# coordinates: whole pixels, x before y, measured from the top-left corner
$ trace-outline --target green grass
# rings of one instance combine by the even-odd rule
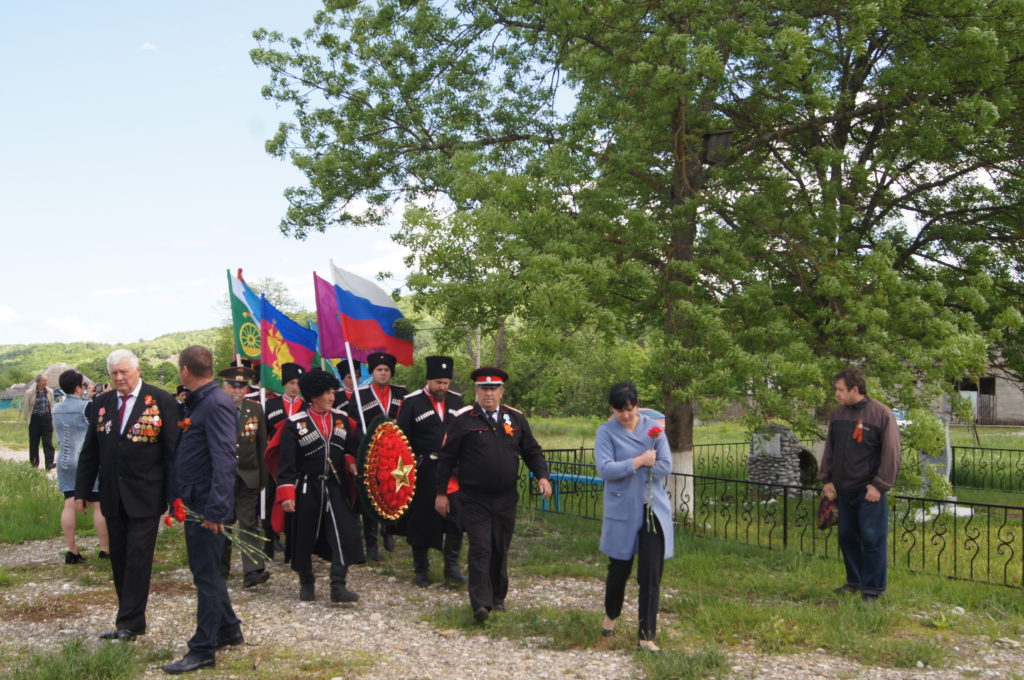
[[[0,543],[50,538],[61,535],[60,518],[64,502],[63,496],[57,488],[55,480],[48,477],[42,470],[30,467],[27,463],[0,459],[0,498],[4,499],[4,510],[0,515]],[[90,517],[79,516],[77,524],[79,535],[94,535]]]
[[[715,646],[709,646],[700,649],[692,654],[674,651],[669,651],[659,654],[653,654],[643,651],[637,651],[636,660],[643,669],[645,680],[699,680],[711,677],[723,678],[728,676],[729,664],[724,655]]]
[[[858,598],[833,595],[832,589],[843,582],[842,562],[677,534],[676,557],[665,562],[658,644],[667,652],[659,657],[638,653],[637,660],[648,678],[698,678],[725,674],[728,668],[723,656],[730,646],[751,647],[767,654],[806,653],[818,649],[865,664],[911,669],[920,662],[935,668],[949,667],[956,659],[952,648],[972,639],[1024,636],[1024,601],[1019,590],[891,570],[889,592],[876,606],[864,605]],[[510,557],[511,580],[566,575],[603,582],[607,559],[597,551],[600,523],[576,518],[525,511],[520,513]],[[495,614],[482,626],[473,621],[467,605],[438,610],[424,616],[432,625],[500,638],[523,639],[554,649],[609,648],[599,632],[602,612],[598,600],[593,611],[566,611],[553,606],[518,608],[512,600],[508,612]],[[631,588],[613,648],[632,648],[629,631],[636,629],[635,589]]]
[[[19,451],[27,450],[29,446],[28,427],[26,423],[22,422],[16,422],[17,414],[15,410],[6,410],[10,412],[4,414],[3,420],[0,420],[0,446]]]
[[[80,639],[75,639],[63,645],[55,651],[26,652],[16,656],[13,668],[7,676],[12,680],[132,680],[140,676],[147,665],[167,657],[169,653],[163,650],[151,651],[144,647],[135,645],[89,644]]]

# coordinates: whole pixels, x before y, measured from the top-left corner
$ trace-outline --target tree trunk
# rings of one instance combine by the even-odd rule
[[[500,317],[495,339],[495,367],[501,368],[503,364],[506,340],[506,332],[505,317]]]

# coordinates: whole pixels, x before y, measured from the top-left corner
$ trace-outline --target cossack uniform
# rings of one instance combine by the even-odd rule
[[[358,389],[358,401],[354,398],[349,401],[347,411],[353,421],[359,425],[360,429],[369,427],[375,418],[384,415],[394,420],[397,416],[403,399],[409,391],[403,386],[387,384],[383,386],[372,383]],[[370,560],[379,561],[378,543],[379,519],[372,507],[360,502],[360,513],[362,517],[364,536],[367,554]],[[367,357],[366,364],[371,374],[377,366],[387,365],[393,375],[397,360],[393,355],[386,353],[372,353]],[[393,550],[393,537],[385,527],[384,547],[389,551]],[[360,417],[360,405],[362,413]]]
[[[353,509],[355,498],[355,481],[347,471],[354,461],[355,433],[349,428],[347,414],[333,409],[320,417],[307,409],[291,416],[285,424],[281,439],[277,500],[290,499],[295,500],[295,510],[288,537],[292,569],[299,574],[301,599],[313,599],[313,574],[311,560],[313,553],[331,561],[330,575],[332,599],[344,602],[334,594],[345,589],[348,565],[365,562],[365,557],[359,536],[359,525]]]
[[[446,578],[457,583],[466,582],[458,565],[462,541],[462,533],[457,523],[457,509],[444,518],[435,510],[435,476],[440,452],[448,424],[453,420],[455,412],[463,407],[462,394],[449,390],[440,401],[426,387],[406,395],[396,422],[404,432],[416,457],[417,474],[415,492],[409,507],[400,524],[412,549],[417,585],[428,586],[429,547],[443,551]],[[427,356],[427,380],[451,379],[454,360],[450,357]],[[452,506],[457,508],[458,493],[453,489],[448,489]]]

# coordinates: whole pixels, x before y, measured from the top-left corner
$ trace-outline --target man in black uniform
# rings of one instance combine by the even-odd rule
[[[385,415],[390,418],[396,418],[403,399],[408,392],[404,386],[390,385],[397,359],[389,353],[372,353],[367,358],[367,367],[373,379],[372,384],[359,388],[358,393],[362,411],[362,417],[354,399],[349,403],[348,412],[365,436],[365,431],[378,416]],[[367,558],[372,561],[380,561],[378,546],[378,519],[373,509],[366,504],[361,504],[360,510],[363,520],[363,527]],[[387,551],[394,551],[393,535],[385,531],[384,546]]]
[[[355,369],[355,375],[353,376],[349,365],[348,358],[343,358],[336,365],[337,370],[342,382],[342,388],[336,392],[334,408],[342,410],[349,413],[351,404],[354,409],[354,391],[358,385],[361,375],[361,362],[354,360],[351,362]]]
[[[449,389],[453,373],[453,358],[445,356],[429,356],[425,358],[427,386],[409,394],[404,399],[396,422],[408,438],[417,462],[416,490],[405,517],[405,530],[408,543],[412,546],[416,586],[425,587],[429,586],[429,547],[444,551],[444,577],[458,584],[466,581],[459,568],[459,557],[463,536],[456,522],[455,512],[451,512],[448,518],[442,518],[434,508],[435,491],[434,480],[439,452],[443,442],[447,423],[451,421],[454,412],[463,407],[462,395]],[[449,489],[450,501],[456,506],[455,497]]]
[[[270,441],[288,418],[304,409],[305,405],[300,393],[299,379],[306,371],[300,364],[286,363],[282,365],[282,380],[284,393],[280,396],[266,401],[267,436]],[[271,521],[271,516],[275,500],[277,484],[272,474],[268,479],[265,495],[263,528],[266,538],[265,549],[268,559],[273,559],[276,550],[282,550],[278,534],[274,531]]]
[[[261,549],[259,513],[260,492],[267,486],[268,473],[264,457],[267,441],[266,421],[262,407],[247,398],[255,371],[243,365],[230,367],[219,372],[219,376],[224,380],[224,389],[232,399],[237,411],[237,442],[236,447],[237,469],[234,490],[235,512],[241,532],[238,537],[253,549],[242,551],[243,587],[250,588],[269,580],[270,574],[266,571]],[[226,580],[230,572],[231,558],[231,542],[224,542],[222,562],[222,572]]]
[[[504,611],[508,585],[507,556],[514,528],[518,498],[517,486],[519,457],[523,460],[537,479],[539,489],[545,499],[550,498],[553,490],[547,478],[547,465],[540,446],[534,438],[524,415],[519,411],[500,404],[507,373],[498,368],[480,367],[470,374],[476,386],[476,403],[458,411],[449,426],[435,474],[435,509],[444,518],[451,512],[447,489],[450,474],[457,469],[461,496],[460,521],[469,538],[469,595],[474,617],[478,622],[486,621],[491,610]]]

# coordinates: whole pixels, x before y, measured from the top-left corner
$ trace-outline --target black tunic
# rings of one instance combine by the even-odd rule
[[[359,388],[359,398],[366,426],[368,427],[375,418],[383,414],[393,419],[397,416],[403,400],[407,393],[405,386],[390,385],[390,402],[386,405],[382,405],[370,385]],[[363,423],[360,419],[356,401],[354,397],[349,401],[347,412],[362,427]]]
[[[294,485],[296,509],[288,538],[293,570],[301,572],[309,568],[312,553],[333,561],[340,557],[345,565],[365,562],[357,519],[352,508],[354,482],[349,474],[347,456],[354,452],[356,437],[349,424],[346,414],[332,409],[333,427],[329,439],[324,439],[307,411],[302,411],[288,418],[282,433],[278,474],[278,487]],[[333,555],[333,545],[340,545],[341,555]]]
[[[448,426],[447,438],[442,448],[435,474],[435,489],[443,490],[452,471],[457,469],[460,488],[467,495],[496,499],[512,493],[517,499],[518,465],[520,456],[537,479],[547,477],[547,465],[540,446],[533,436],[525,416],[519,411],[504,405],[499,408],[499,425],[494,426],[477,403],[459,410]]]
[[[435,497],[435,476],[439,455],[448,424],[452,421],[455,412],[463,407],[462,395],[456,392],[449,391],[445,398],[444,421],[439,417],[425,389],[405,395],[396,423],[404,432],[416,457],[417,465],[417,476],[414,496],[401,524],[408,541],[414,547],[433,547],[439,550],[443,548],[444,520],[434,509]]]
[[[460,525],[470,538],[468,591],[473,611],[482,608],[490,609],[503,604],[508,591],[507,557],[514,529],[518,496],[518,466],[521,457],[537,479],[547,478],[547,466],[540,446],[533,436],[526,419],[521,412],[503,405],[498,410],[498,424],[493,424],[478,403],[458,411],[449,426],[435,474],[435,489],[444,489],[451,472],[457,468],[460,485]]]

